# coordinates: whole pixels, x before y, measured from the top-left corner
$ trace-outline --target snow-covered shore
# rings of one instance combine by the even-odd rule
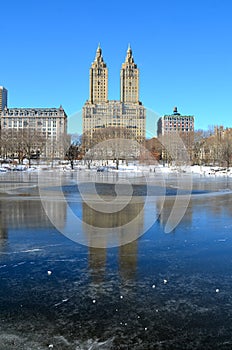
[[[27,165],[20,165],[2,164],[0,168],[0,174],[13,172],[11,171],[30,172],[34,171],[36,172],[47,171],[51,172],[60,171],[65,172],[76,171],[99,172],[111,172],[126,173],[130,173],[134,174],[139,173],[161,174],[184,174],[182,173],[191,174],[201,177],[203,176],[205,177],[209,176],[210,177],[232,177],[232,168],[219,167],[215,166],[198,166],[198,165],[182,167],[176,166],[150,165],[144,165],[133,163],[127,165],[125,164],[120,164],[117,170],[114,162],[110,163],[106,165],[101,165],[97,163],[93,164],[89,167],[82,161],[75,161],[72,170],[70,162],[41,164],[34,164],[30,167]]]

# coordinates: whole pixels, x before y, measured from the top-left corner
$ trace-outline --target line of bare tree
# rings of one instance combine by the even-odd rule
[[[219,166],[229,168],[232,164],[232,128],[214,127],[210,126],[207,130],[198,130],[193,133],[183,133],[175,132],[168,134],[163,137],[155,138],[146,142],[149,150],[156,155],[156,157],[166,163],[178,165],[178,163],[184,163],[200,165]]]
[[[102,166],[104,161],[113,160],[116,165],[116,169],[118,169],[120,159],[126,163],[130,160],[134,160],[139,158],[140,154],[139,144],[134,140],[136,136],[130,132],[132,131],[125,127],[113,127],[109,127],[96,129],[91,135],[90,131],[86,132],[82,137],[82,146],[85,152],[84,159],[89,169],[91,164],[94,161],[102,162]]]
[[[67,135],[61,135],[59,139],[53,138],[46,138],[46,136],[34,129],[29,128],[16,130],[18,129],[6,129],[0,130],[0,157],[2,162],[6,159],[16,159],[20,165],[21,163],[22,165],[23,159],[27,158],[30,166],[31,166],[31,159],[39,159],[40,157],[52,160],[56,158],[64,158],[65,155],[70,145],[70,137]]]
[[[168,135],[164,138],[154,138],[146,142],[145,146],[155,159],[171,164],[175,163],[177,165],[186,163],[190,164],[218,166],[228,167],[232,166],[232,128],[214,127],[209,127],[207,131],[200,130],[190,133],[178,133],[178,137],[173,137],[176,135]],[[130,143],[130,147],[118,140],[125,139],[133,139],[134,136],[126,128],[118,127],[108,127],[108,128],[96,130],[90,135],[88,133],[82,136],[82,146],[85,151],[85,159],[89,167],[93,160],[99,160],[114,159],[118,167],[119,159],[139,159],[142,157],[151,159],[146,155],[142,155]],[[105,143],[106,139],[109,142]]]
[[[29,167],[32,158],[39,157],[45,146],[46,142],[45,138],[39,133],[35,130],[29,129],[23,129],[19,130],[15,129],[8,129],[6,130],[1,130],[0,137],[0,155],[1,159],[5,159],[9,158],[18,160],[20,165],[25,157],[29,160]]]
[[[224,166],[228,168],[232,165],[232,128],[214,127],[213,131],[211,127],[206,131],[201,130],[195,131],[195,135],[193,149],[193,164],[203,165]]]

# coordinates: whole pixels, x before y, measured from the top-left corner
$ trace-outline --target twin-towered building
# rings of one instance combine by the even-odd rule
[[[146,110],[139,99],[139,70],[134,60],[131,47],[129,46],[127,51],[125,60],[122,64],[120,75],[120,100],[108,100],[108,70],[107,65],[104,61],[100,44],[97,49],[95,58],[90,68],[89,75],[89,98],[84,105],[82,113],[83,131],[83,150],[86,151],[92,148],[95,144],[104,139],[115,137],[132,139],[136,141],[140,144],[144,143],[146,135]],[[7,108],[7,91],[4,87],[0,86],[0,130],[3,135],[5,131],[17,130],[15,131],[30,130],[34,130],[45,138],[47,141],[42,153],[46,157],[62,157],[65,153],[64,141],[67,136],[67,126],[68,118],[63,108]],[[192,143],[194,127],[194,116],[181,116],[175,108],[173,114],[162,116],[158,122],[158,136],[168,135],[170,139],[174,132],[178,132],[183,138],[187,147],[190,148]]]
[[[103,139],[99,134],[104,133],[106,138],[108,129],[108,136],[111,137],[110,129],[114,128],[117,132],[116,135],[120,137],[120,131],[122,138],[130,138],[135,140],[141,144],[145,141],[146,125],[146,111],[139,99],[139,70],[134,60],[130,46],[128,48],[125,61],[122,65],[120,75],[120,100],[108,100],[108,68],[103,58],[100,46],[98,46],[96,53],[95,59],[90,68],[89,81],[89,98],[86,102],[83,108],[83,136],[84,150],[87,150]],[[163,116],[158,120],[157,127],[157,135],[161,137],[166,136],[171,140],[174,133],[178,133],[189,151],[193,143],[194,121],[194,117],[189,115],[181,115],[175,106],[173,114]]]
[[[142,144],[145,139],[145,127],[146,111],[139,99],[139,71],[135,63],[130,46],[128,48],[125,61],[122,65],[120,76],[120,100],[108,100],[108,69],[106,64],[104,61],[101,48],[98,46],[96,53],[95,59],[90,68],[89,81],[89,98],[86,102],[83,108],[83,123],[84,147],[86,151],[97,142],[96,135],[100,133],[113,128],[118,131],[118,135],[120,138],[120,132],[123,138],[131,138]]]

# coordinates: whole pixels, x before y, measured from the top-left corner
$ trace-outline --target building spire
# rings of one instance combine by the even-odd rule
[[[100,59],[102,60],[103,59],[102,56],[102,51],[100,45],[100,44],[99,42],[96,52],[95,61],[96,61]]]
[[[132,54],[132,50],[129,42],[128,46],[126,60],[127,63],[134,63],[133,55]]]
[[[101,49],[100,42],[98,43],[97,52],[101,52],[102,50]]]

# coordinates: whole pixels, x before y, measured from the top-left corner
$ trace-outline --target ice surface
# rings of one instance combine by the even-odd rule
[[[196,193],[191,199],[185,215],[175,231],[169,234],[164,234],[164,226],[171,209],[175,195],[167,198],[154,225],[137,240],[115,248],[99,248],[84,246],[69,240],[51,225],[39,203],[39,196],[36,183],[36,174],[7,174],[9,183],[1,182],[0,209],[1,213],[0,260],[0,350],[48,349],[52,344],[54,349],[129,349],[142,350],[151,348],[176,349],[197,349],[227,349],[231,347],[232,311],[231,288],[232,264],[231,256],[232,242],[231,230],[232,224],[232,211],[231,180],[217,176],[213,178],[200,176],[193,180],[193,189]],[[62,178],[67,190],[65,197],[72,208],[81,217],[85,209],[86,220],[93,217],[80,200],[71,202],[79,194],[71,192],[76,182],[67,170]],[[66,212],[55,197],[53,214],[56,215],[56,207],[61,225],[66,223],[68,219]],[[151,203],[143,217],[156,215],[160,203],[158,199]],[[56,180],[48,178],[46,182],[49,189],[54,189],[46,195],[55,194]],[[175,177],[168,175],[165,181],[170,188],[175,189],[176,182]],[[89,239],[93,238],[90,232],[85,232]]]

